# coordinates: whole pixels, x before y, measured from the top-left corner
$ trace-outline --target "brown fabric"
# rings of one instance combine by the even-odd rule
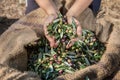
[[[57,80],[84,80],[87,75],[90,79],[91,80],[102,80],[106,77],[109,76],[114,72],[115,72],[116,69],[119,69],[120,57],[120,45],[119,41],[120,39],[120,35],[117,34],[120,34],[120,28],[116,28],[116,26],[113,30],[113,31],[110,36],[107,46],[106,46],[107,48],[105,52],[100,61],[101,62],[99,62],[96,64],[88,67],[82,70],[78,71],[76,71],[76,72],[72,74],[68,74],[58,77]],[[119,71],[117,75],[116,73],[115,79],[114,77],[113,80],[119,80],[118,77],[119,75],[120,77]]]
[[[58,78],[58,80],[65,80],[63,79],[68,80],[81,80],[85,78],[87,75],[90,79],[91,80],[102,80],[106,77],[111,75],[116,69],[119,69],[120,57],[120,46],[119,42],[120,38],[120,35],[117,34],[120,34],[119,30],[120,32],[120,30],[119,26],[115,27],[114,27],[109,39],[108,43],[107,41],[107,46],[106,46],[107,48],[99,63],[96,64],[88,67],[82,70],[76,72],[72,74],[67,74]],[[113,80],[119,80],[118,75],[119,75],[119,71],[117,75],[116,73],[115,79],[114,77]]]
[[[10,68],[1,64],[0,65],[0,80],[39,80],[41,79],[37,76],[39,75],[34,74],[36,73],[30,72],[21,72],[12,68]]]
[[[40,10],[38,10],[34,13],[32,15],[30,14],[25,17],[24,17],[15,23],[6,31],[0,36],[0,62],[1,64],[10,65],[8,66],[16,68],[20,70],[26,70],[27,64],[27,53],[24,47],[26,45],[29,43],[38,39],[38,36],[43,34],[42,26],[42,22],[43,22],[41,18],[42,18],[46,17],[41,13],[45,14],[45,12],[39,9]],[[39,31],[39,35],[38,33]],[[39,15],[36,15],[37,14]]]
[[[44,36],[43,31],[43,24],[45,17],[47,17],[46,13],[41,9],[40,8],[34,11],[22,18],[11,26],[8,30],[1,35],[0,40],[0,63],[6,66],[12,67],[22,71],[26,70],[27,66],[27,53],[25,47],[28,44],[37,40],[42,36]],[[112,27],[111,24],[103,19],[101,20],[105,23],[99,23],[100,19],[97,24],[96,21],[96,20],[90,9],[86,9],[80,17],[78,17],[83,28],[90,30],[95,31],[96,34],[101,41],[107,44],[107,49],[99,63],[88,67],[82,70],[76,72],[72,74],[67,74],[56,79],[61,80],[78,80],[76,79],[82,80],[87,76],[91,78],[91,80],[101,80],[108,76],[112,74],[118,66],[119,61],[120,57],[120,53],[119,49],[120,45],[119,42],[120,36],[117,34],[120,34],[119,30],[120,30],[119,28],[114,28],[112,31]],[[73,0],[69,0],[67,1],[71,1]],[[111,36],[110,34],[111,32]],[[116,60],[117,58],[117,62]],[[114,67],[113,65],[114,63]],[[0,75],[1,77],[1,73]]]
[[[120,78],[120,68],[117,73],[115,75],[112,80],[119,80]]]

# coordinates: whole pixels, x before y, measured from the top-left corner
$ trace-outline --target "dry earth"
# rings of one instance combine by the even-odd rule
[[[21,4],[20,5],[19,0],[0,0],[0,34],[4,32],[9,26],[21,17],[24,16],[25,8],[25,4]]]
[[[25,4],[21,4],[20,5],[19,0],[1,0],[0,5],[0,15],[1,17],[5,17],[14,19],[22,17],[24,14],[25,8]]]

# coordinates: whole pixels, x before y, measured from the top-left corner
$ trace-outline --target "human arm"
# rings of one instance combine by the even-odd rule
[[[48,14],[53,14],[57,16],[57,13],[58,11],[55,5],[52,0],[35,0],[40,7],[44,9],[47,13]]]
[[[67,48],[71,47],[74,43],[75,42],[80,38],[82,33],[82,29],[80,23],[77,19],[78,16],[90,5],[93,0],[75,0],[75,1],[71,7],[66,14],[67,20],[69,24],[72,24],[72,20],[74,20],[77,28],[77,31],[76,32],[78,36],[76,39],[71,39],[71,43],[67,46]]]
[[[52,0],[36,0],[37,4],[43,9],[45,10],[48,15],[48,18],[47,16],[44,22],[44,30],[45,36],[48,40],[50,44],[51,47],[55,47],[56,45],[55,40],[53,36],[48,35],[47,28],[47,27],[53,20],[57,18],[57,15],[58,11],[55,5]]]
[[[73,4],[66,14],[66,16],[71,16],[78,17],[87,7],[91,4],[93,0],[75,0],[74,4]]]

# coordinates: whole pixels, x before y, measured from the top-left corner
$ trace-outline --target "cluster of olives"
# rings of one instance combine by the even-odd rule
[[[92,64],[94,64],[98,61],[99,61],[102,55],[105,50],[105,46],[100,42],[99,42],[94,33],[88,30],[83,30],[82,33],[81,39],[80,39],[73,44],[69,49],[67,48],[66,47],[67,44],[69,44],[70,40],[77,37],[76,32],[76,26],[74,20],[73,21],[71,25],[66,22],[63,18],[64,17],[59,17],[50,24],[49,23],[48,30],[48,34],[55,37],[56,41],[58,44],[59,45],[55,48],[50,48],[50,46],[46,38],[41,38],[37,44],[37,47],[33,50],[30,52],[29,57],[28,66],[28,70],[31,70],[39,74],[43,80],[52,80],[56,78],[58,76],[62,74],[69,73],[71,73],[77,70],[79,70],[88,66]]]

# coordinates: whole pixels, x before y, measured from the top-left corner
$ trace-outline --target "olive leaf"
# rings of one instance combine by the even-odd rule
[[[93,32],[89,30],[84,29],[82,30],[82,34],[81,39],[80,39],[73,44],[68,50],[66,47],[67,45],[71,43],[71,39],[76,38],[76,27],[77,29],[74,19],[72,20],[72,24],[67,24],[67,22],[65,22],[64,17],[60,14],[58,14],[58,18],[52,22],[52,23],[48,25],[48,33],[50,36],[54,36],[56,41],[58,45],[56,48],[50,48],[49,41],[45,38],[40,38],[37,45],[33,47],[34,46],[30,45],[28,46],[30,51],[28,52],[30,53],[28,57],[28,70],[34,71],[35,72],[41,76],[42,80],[54,80],[57,76],[68,73],[72,73],[76,71],[84,68],[90,65],[97,63],[100,59],[106,48],[105,48],[104,44],[99,41],[96,37],[94,33],[95,32]],[[86,79],[86,80],[90,80],[87,76]]]

